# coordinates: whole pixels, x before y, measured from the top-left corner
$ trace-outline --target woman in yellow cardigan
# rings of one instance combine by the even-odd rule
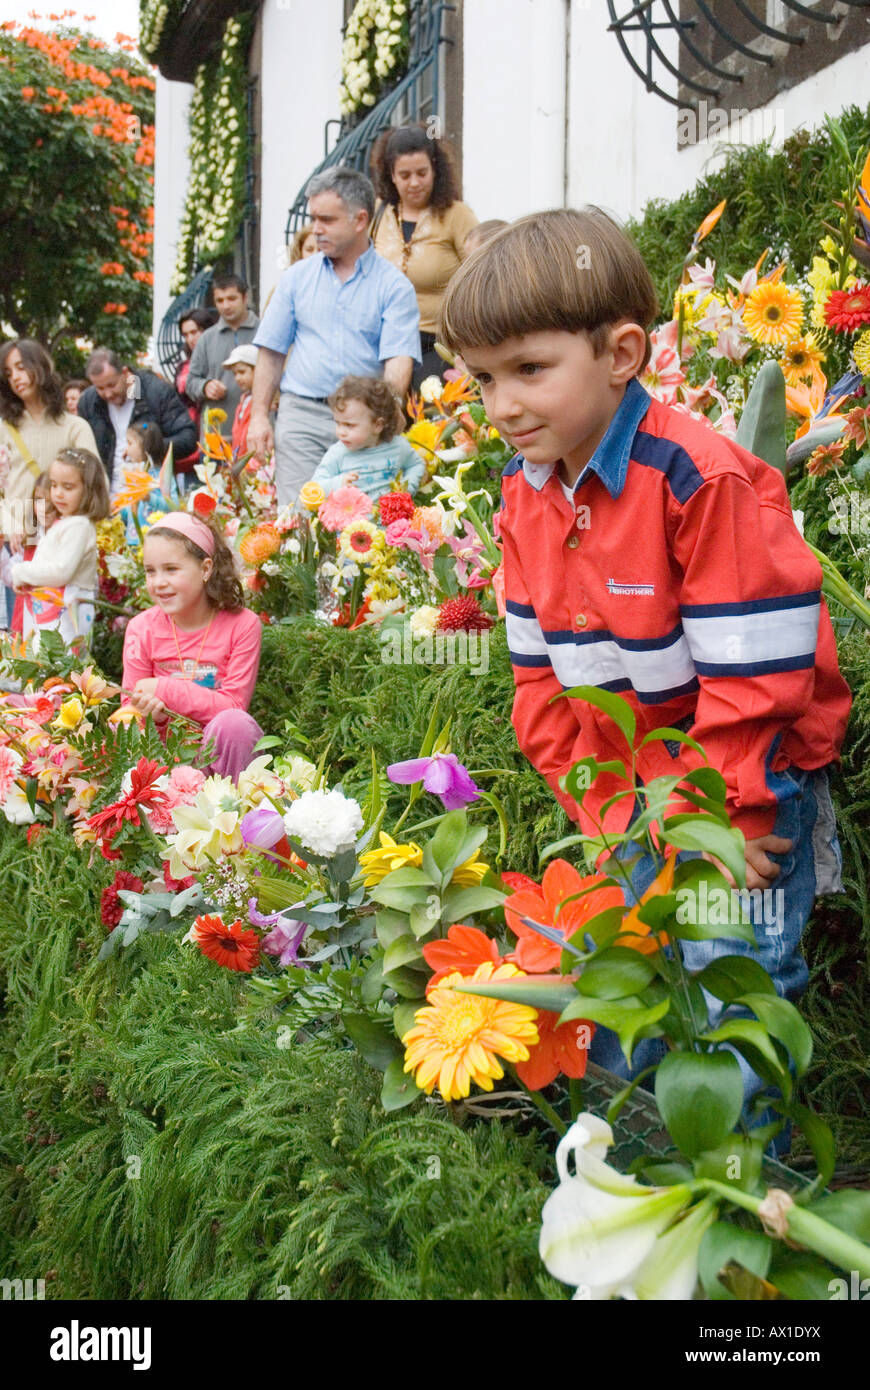
[[[414,371],[413,386],[427,376],[440,373],[445,365],[434,350],[440,304],[450,278],[466,255],[463,243],[478,221],[471,209],[459,199],[459,191],[450,153],[444,142],[428,136],[423,126],[404,126],[384,134],[373,156],[376,187],[381,200],[373,222],[374,249],[405,273],[415,287],[420,313],[422,364]]]

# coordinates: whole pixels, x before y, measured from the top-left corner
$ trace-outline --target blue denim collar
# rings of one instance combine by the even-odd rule
[[[613,417],[603,438],[575,484],[575,491],[586,479],[591,469],[597,474],[614,500],[619,497],[625,483],[631,452],[637,430],[651,403],[651,399],[636,377],[627,384],[623,398]],[[542,489],[556,468],[556,464],[533,464],[523,459],[523,472],[526,480],[537,492]]]

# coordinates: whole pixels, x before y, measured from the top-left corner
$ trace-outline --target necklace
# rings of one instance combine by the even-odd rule
[[[185,673],[184,662],[181,653],[177,631],[173,618],[169,619],[175,642],[179,665],[180,676],[182,680],[190,681],[194,679],[194,675],[199,666],[200,658],[211,627],[214,620],[215,614],[213,613],[204,631],[194,664],[193,673],[189,675]]]

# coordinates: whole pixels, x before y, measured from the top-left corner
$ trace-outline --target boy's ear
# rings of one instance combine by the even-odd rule
[[[611,331],[610,348],[612,355],[612,379],[614,385],[625,384],[640,373],[646,352],[646,333],[642,326],[635,322],[626,320],[616,324]]]

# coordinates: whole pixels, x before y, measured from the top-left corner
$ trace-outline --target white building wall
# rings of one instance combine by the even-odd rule
[[[287,213],[305,180],[324,157],[324,128],[327,121],[338,116],[343,8],[340,0],[266,0],[263,11],[261,94],[262,108],[262,165],[260,221],[260,289],[263,304],[284,266],[283,254]]]
[[[510,221],[531,211],[563,205],[565,198],[565,37],[568,0],[465,0],[462,6],[464,66],[463,115],[463,195],[481,221],[500,216]]]
[[[649,93],[622,53],[615,35],[607,32],[608,14],[603,0],[571,0],[567,202],[572,205],[590,202],[607,207],[622,217],[639,215],[650,198],[675,199],[725,160],[725,144],[754,143],[771,136],[777,145],[799,128],[818,126],[826,113],[836,114],[852,102],[863,106],[867,101],[868,48],[848,54],[825,70],[777,96],[768,106],[758,108],[723,135],[713,99],[709,100],[706,118],[710,137],[695,144],[677,144],[678,110],[655,94]],[[667,46],[660,31],[658,38],[671,60],[676,58],[676,38]],[[727,99],[728,106],[741,107],[738,87]],[[654,78],[665,88],[665,71],[656,63]]]
[[[155,71],[156,89],[154,191],[155,196],[153,318],[153,333],[156,334],[174,296],[170,294],[169,286],[175,264],[178,236],[184,205],[189,173],[188,150],[188,112],[193,89],[192,85],[168,81]]]

